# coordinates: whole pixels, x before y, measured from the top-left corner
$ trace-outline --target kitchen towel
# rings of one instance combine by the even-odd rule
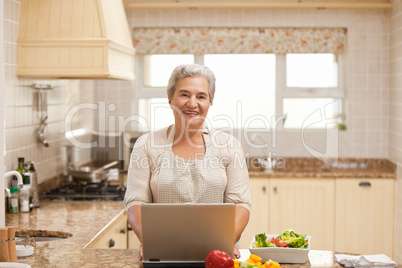
[[[359,255],[357,256],[353,255],[335,254],[334,259],[341,264],[347,267],[396,267],[397,263],[395,262],[386,255],[385,254],[369,255]]]

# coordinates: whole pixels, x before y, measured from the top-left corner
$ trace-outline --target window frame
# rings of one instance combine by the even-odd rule
[[[344,109],[345,105],[345,70],[344,59],[343,55],[336,55],[336,59],[338,62],[338,87],[334,88],[324,88],[316,87],[312,88],[304,87],[287,87],[286,82],[286,54],[276,54],[276,96],[275,105],[276,103],[275,116],[277,117],[283,115],[283,100],[287,98],[338,98],[342,99],[342,112],[344,116],[345,111]],[[282,119],[279,121],[282,123],[277,125],[277,130],[285,130],[290,131],[298,129],[293,128],[284,128]],[[318,128],[315,130],[319,130],[322,128]]]
[[[283,115],[283,100],[286,98],[338,98],[342,99],[342,110],[343,122],[345,119],[345,72],[344,55],[335,55],[338,62],[338,87],[330,88],[322,88],[316,87],[312,88],[300,87],[287,87],[286,82],[286,54],[276,54],[276,74],[275,97],[275,118],[278,118]],[[166,98],[166,87],[153,87],[145,86],[143,82],[144,69],[143,66],[143,55],[138,55],[135,59],[135,68],[137,71],[137,76],[135,82],[135,111],[138,115],[138,101],[142,98]],[[294,131],[299,129],[293,128],[284,128],[282,119],[278,121],[281,122],[276,125],[276,130]],[[200,64],[204,64],[204,55],[194,55],[194,63]],[[252,130],[257,131],[261,129],[256,128]],[[314,130],[323,130],[318,128]]]

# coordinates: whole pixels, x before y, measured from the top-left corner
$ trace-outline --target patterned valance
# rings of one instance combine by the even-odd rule
[[[134,28],[133,33],[134,45],[137,54],[216,54],[239,53],[273,53],[277,54],[292,53],[342,53],[345,47],[347,36],[347,32],[346,28],[235,28],[213,27],[175,28],[170,27],[166,28]]]

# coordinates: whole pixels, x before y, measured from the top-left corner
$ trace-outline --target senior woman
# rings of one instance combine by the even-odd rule
[[[208,129],[203,125],[214,96],[215,90],[215,76],[209,68],[199,64],[190,64],[177,66],[171,74],[167,88],[168,101],[173,111],[175,123],[171,126],[141,136],[137,141],[132,152],[128,173],[127,186],[124,203],[128,212],[128,221],[142,244],[141,209],[141,203],[147,202],[162,203],[185,203],[189,202],[204,203],[234,203],[236,207],[235,228],[235,244],[239,239],[248,222],[251,203],[248,182],[248,173],[244,158],[244,153],[239,142],[232,136],[217,130]],[[239,259],[240,253],[235,245],[234,255]],[[140,250],[138,258],[142,260],[142,254]]]

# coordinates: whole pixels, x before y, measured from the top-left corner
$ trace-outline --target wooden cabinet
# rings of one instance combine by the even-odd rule
[[[114,249],[140,249],[140,243],[135,234],[129,225],[127,218],[127,211],[123,210],[89,242],[85,248],[94,248],[103,249],[107,248]]]
[[[247,249],[254,235],[259,233],[276,234],[288,229],[293,229],[298,233],[308,234],[312,236],[311,249],[333,250],[334,246],[334,240],[333,235],[327,235],[334,233],[334,179],[293,179],[289,178],[271,179],[254,177],[250,179],[250,191],[252,202],[252,206],[250,220],[248,225],[243,233],[240,241],[243,248]]]
[[[124,210],[118,215],[106,226],[100,231],[86,247],[86,248],[109,249],[109,248],[114,249],[127,249],[127,220],[126,211]]]
[[[269,178],[251,177],[250,182],[250,190],[252,205],[250,221],[244,232],[240,241],[242,248],[248,248],[253,236],[259,233],[276,234],[288,229],[293,229],[297,232],[312,235],[311,248],[314,249],[363,254],[374,254],[383,253],[392,258],[394,240],[395,180],[382,178],[359,179],[355,178]]]
[[[394,234],[394,185],[395,181],[392,179],[354,179],[347,178],[336,180],[336,208],[335,251],[352,252],[363,254],[376,254],[383,253],[392,258],[393,254]]]
[[[258,233],[268,232],[268,223],[269,217],[268,213],[269,195],[269,179],[263,178],[250,178],[249,182],[250,192],[252,202],[252,206],[250,214],[250,219],[248,224],[242,235],[240,240],[240,244],[242,248],[248,248],[251,241],[254,235]]]
[[[282,179],[272,179],[271,183],[269,203],[269,232],[277,234],[287,229],[293,229],[298,233],[311,235],[311,249],[332,250],[334,246],[334,240],[332,235],[327,234],[334,234],[334,187],[334,179],[292,179],[284,178]]]

